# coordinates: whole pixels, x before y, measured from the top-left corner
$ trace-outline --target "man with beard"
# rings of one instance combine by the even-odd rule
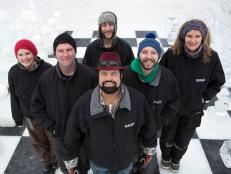
[[[95,87],[95,80],[96,75],[94,71],[90,68],[84,65],[78,63],[75,57],[76,53],[76,42],[70,35],[66,33],[62,33],[56,37],[53,44],[54,53],[57,59],[57,65],[51,68],[42,75],[38,82],[32,98],[32,102],[31,106],[32,114],[42,127],[52,132],[54,136],[56,149],[56,153],[60,168],[63,173],[68,173],[63,162],[63,153],[64,135],[67,121],[69,113],[74,103],[79,97],[82,94],[88,90]],[[79,169],[80,173],[86,173],[89,168],[87,161],[81,159],[81,169]]]
[[[151,112],[154,119],[157,124],[157,128],[158,132],[162,127],[168,126],[175,118],[179,105],[179,91],[176,78],[174,76],[170,71],[163,67],[158,64],[158,59],[160,58],[161,50],[160,44],[155,38],[155,33],[148,33],[143,41],[140,42],[138,49],[137,59],[133,60],[130,66],[125,67],[123,71],[124,74],[123,79],[124,84],[138,90],[138,91],[142,92],[146,99],[152,109]],[[157,161],[152,160],[147,168],[148,173],[157,173],[158,168]]]
[[[116,36],[117,28],[117,18],[116,16],[113,12],[107,11],[101,14],[98,20],[98,39],[89,44],[87,48],[84,56],[83,63],[84,64],[88,65],[90,67],[96,67],[100,54],[104,52],[116,52],[120,55],[122,66],[129,65],[131,65],[130,64],[134,58],[134,56],[131,48],[127,42],[126,42],[122,39]]]
[[[149,107],[143,95],[131,88],[127,87],[121,83],[122,75],[122,66],[119,55],[114,52],[105,52],[100,55],[98,64],[96,69],[99,71],[99,85],[94,89],[83,94],[75,104],[70,114],[65,135],[65,151],[64,155],[66,167],[69,169],[69,174],[73,174],[76,173],[75,167],[78,165],[79,148],[85,141],[89,151],[90,166],[94,174],[107,174],[111,173],[120,174],[128,174],[131,170],[133,161],[138,157],[140,141],[144,147],[142,158],[140,159],[146,166],[155,152],[156,142],[156,131],[154,121]]]

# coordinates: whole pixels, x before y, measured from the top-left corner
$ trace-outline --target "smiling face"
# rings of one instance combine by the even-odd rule
[[[101,30],[103,38],[108,39],[112,39],[113,35],[114,35],[115,29],[114,24],[109,22],[107,22],[102,24],[101,25]]]
[[[34,66],[36,64],[35,57],[32,52],[26,49],[19,49],[17,53],[17,58],[20,64],[23,65],[26,69],[31,70]]]
[[[59,44],[56,48],[55,54],[60,67],[63,68],[61,67],[65,68],[72,67],[75,62],[75,58],[76,54],[75,49],[68,43],[61,43],[63,44]]]
[[[119,70],[100,70],[99,73],[99,85],[103,92],[107,93],[108,94],[112,94],[116,92],[120,88],[121,82],[121,74]]]
[[[148,71],[152,70],[158,61],[158,54],[156,50],[152,47],[146,46],[148,47],[144,47],[141,51],[139,55],[140,63],[141,61],[142,68],[144,71]]]
[[[192,30],[188,32],[187,31],[185,38],[185,45],[189,50],[193,52],[201,45],[202,41],[202,36],[199,30]]]

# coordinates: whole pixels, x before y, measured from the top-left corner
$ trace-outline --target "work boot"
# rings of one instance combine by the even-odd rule
[[[166,161],[162,158],[161,161],[161,167],[164,169],[168,169],[169,168],[171,164],[170,160]]]
[[[179,171],[180,166],[178,162],[178,164],[171,163],[170,170],[175,173],[178,173]]]

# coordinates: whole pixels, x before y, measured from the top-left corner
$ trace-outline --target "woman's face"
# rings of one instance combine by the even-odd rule
[[[22,64],[26,69],[31,70],[36,63],[35,61],[35,57],[32,52],[26,49],[19,49],[17,53],[17,58],[20,64]]]
[[[188,32],[187,33],[185,37],[185,45],[190,51],[194,52],[201,44],[202,40],[202,36],[199,30],[192,30]]]

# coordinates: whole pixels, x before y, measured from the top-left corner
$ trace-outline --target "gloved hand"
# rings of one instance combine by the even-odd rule
[[[150,155],[142,154],[139,160],[140,166],[145,167],[147,166],[152,159],[153,155]]]
[[[78,174],[79,173],[76,168],[70,168],[72,169],[68,169],[68,174]]]

